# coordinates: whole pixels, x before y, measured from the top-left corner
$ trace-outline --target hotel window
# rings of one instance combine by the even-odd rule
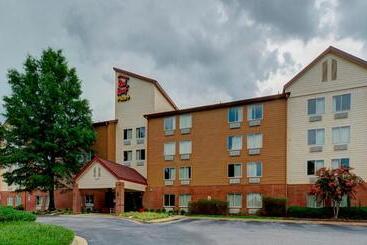
[[[327,60],[323,62],[322,65],[322,81],[324,82],[328,80],[328,62]]]
[[[242,136],[229,136],[227,140],[227,149],[230,150],[241,150],[242,148]]]
[[[184,115],[180,115],[179,119],[179,123],[180,129],[187,129],[192,127],[192,118],[191,114],[182,114]]]
[[[137,139],[141,139],[145,138],[145,127],[138,127],[140,128],[136,128],[136,137]]]
[[[243,118],[242,112],[243,114],[242,110],[242,107],[233,107],[228,109],[228,122],[231,123],[238,122],[242,122],[242,116]]]
[[[317,202],[317,199],[315,195],[307,195],[307,207],[312,208],[322,208],[324,206],[323,203],[321,203]]]
[[[7,200],[7,206],[9,206],[13,207],[14,203],[13,197],[8,197]]]
[[[175,130],[175,118],[173,115],[172,117],[168,117],[164,118],[164,130],[167,131],[171,131]]]
[[[343,95],[333,96],[333,106],[334,112],[341,112],[350,110],[351,104],[351,94],[345,94]]]
[[[228,164],[228,177],[231,178],[240,178],[242,175],[242,164],[238,163],[239,164]]]
[[[191,201],[191,195],[187,194],[183,194],[179,195],[179,207],[180,207],[184,208],[189,206],[189,204]]]
[[[190,141],[181,141],[179,144],[179,153],[180,155],[187,154],[191,154],[192,150],[192,142]]]
[[[249,121],[254,120],[262,120],[263,118],[263,104],[255,104],[253,105],[249,105],[248,108],[248,119]]]
[[[313,99],[309,99],[308,102],[308,115],[319,115],[324,113],[325,111],[325,98],[317,98]]]
[[[165,194],[164,197],[164,207],[174,207],[175,205],[175,195],[171,194]]]
[[[171,156],[175,155],[176,142],[175,144],[175,142],[171,142],[169,143],[165,143],[164,146],[164,155],[167,156]]]
[[[259,209],[262,208],[262,198],[261,194],[257,193],[249,193],[247,196],[247,208],[255,209]]]
[[[17,207],[21,205],[22,205],[22,198],[20,194],[18,194],[15,199],[15,206]]]
[[[227,195],[228,207],[231,208],[241,208],[242,206],[242,195],[237,193],[232,193]]]
[[[325,129],[311,129],[309,130],[308,131],[308,145],[323,145],[324,143],[325,133]]]
[[[331,75],[331,80],[336,80],[337,78],[337,61],[334,59],[332,59]]]
[[[331,164],[331,168],[334,169],[341,168],[341,167],[345,168],[349,168],[350,166],[350,162],[349,158],[342,158],[338,159],[332,159]]]
[[[124,159],[123,157],[124,162],[132,161],[132,151],[124,151]]]
[[[176,170],[175,168],[165,168],[164,171],[164,180],[175,180],[175,176]]]
[[[260,162],[252,162],[247,164],[247,177],[262,177],[262,163]]]
[[[132,138],[132,129],[124,129],[123,139],[126,140],[131,140]]]
[[[323,168],[324,166],[324,160],[311,160],[307,161],[307,175],[315,175],[319,169]]]
[[[179,174],[179,179],[182,180],[190,180],[191,178],[191,167],[180,167]]]
[[[258,149],[262,148],[263,144],[263,134],[249,134],[251,135],[247,135],[247,149]]]
[[[136,150],[136,160],[140,161],[144,161],[145,159],[145,149],[138,149],[140,150]]]
[[[338,127],[332,128],[332,138],[333,144],[337,145],[348,144],[350,141],[350,127],[348,126],[344,126],[342,127]]]

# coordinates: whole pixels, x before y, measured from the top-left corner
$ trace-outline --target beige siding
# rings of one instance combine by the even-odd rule
[[[115,188],[115,184],[117,180],[115,176],[114,176],[100,164],[99,163],[95,163],[90,165],[90,167],[86,170],[85,171],[83,175],[78,178],[77,182],[79,186],[80,189],[88,189],[109,188]],[[93,171],[94,167],[100,168],[101,170],[101,176],[97,178],[93,176]]]
[[[174,109],[167,99],[163,96],[161,92],[155,87],[154,89],[155,101],[155,108],[154,112],[170,111]]]
[[[354,172],[364,178],[367,178],[367,112],[366,108],[367,102],[367,70],[351,63],[331,55],[328,55],[302,76],[301,78],[288,88],[286,92],[291,92],[288,102],[287,137],[287,164],[288,184],[303,184],[310,183],[310,177],[307,176],[307,160],[324,160],[325,167],[330,167],[331,159],[338,158],[350,158],[350,166],[354,168]],[[340,151],[334,151],[332,140],[332,128],[338,126],[351,126],[351,132],[350,142],[348,146],[348,150]],[[332,96],[351,93],[351,109],[346,119],[334,119],[334,115],[332,105]],[[310,153],[307,143],[307,130],[313,128],[325,128],[325,142],[322,152],[314,153]],[[325,114],[322,115],[322,121],[314,122],[309,122],[309,118],[307,114],[307,100],[315,97],[325,97]],[[338,59],[338,72],[336,81],[330,81],[331,74],[328,75],[329,82],[321,82],[321,76],[322,62],[326,59],[330,59],[329,66],[332,58]],[[331,72],[331,65],[328,71]]]

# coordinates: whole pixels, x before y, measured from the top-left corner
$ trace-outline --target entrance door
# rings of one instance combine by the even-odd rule
[[[142,208],[142,200],[143,192],[126,192],[125,190],[125,196],[124,203],[125,207],[125,212],[132,211],[137,211]]]
[[[89,212],[93,211],[94,207],[94,196],[92,195],[86,195],[85,198],[85,206],[87,213],[89,210]]]

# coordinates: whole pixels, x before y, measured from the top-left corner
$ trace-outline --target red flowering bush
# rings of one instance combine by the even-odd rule
[[[336,169],[331,169],[321,168],[317,173],[317,179],[315,183],[312,187],[310,193],[311,195],[315,195],[318,203],[330,203],[333,208],[334,218],[338,218],[339,211],[342,200],[345,195],[349,197],[354,199],[356,193],[355,188],[364,182],[362,178],[349,171],[352,169],[343,167]]]

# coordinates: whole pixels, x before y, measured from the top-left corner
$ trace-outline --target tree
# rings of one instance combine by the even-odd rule
[[[334,214],[334,218],[338,218],[339,211],[343,196],[348,196],[346,197],[355,199],[356,190],[355,190],[357,186],[363,183],[363,179],[355,174],[350,172],[351,168],[346,168],[342,167],[337,169],[328,169],[324,168],[320,169],[317,173],[317,179],[314,185],[312,186],[310,194],[315,195],[316,199],[319,204],[324,203],[330,203],[333,209]]]
[[[69,68],[66,60],[61,50],[49,49],[43,51],[40,60],[28,55],[24,64],[24,72],[19,72],[14,69],[8,70],[8,79],[12,92],[10,96],[4,97],[4,103],[6,123],[0,129],[0,135],[6,144],[0,151],[0,167],[10,169],[3,175],[7,184],[16,184],[18,187],[17,191],[27,191],[40,190],[49,192],[49,210],[55,210],[54,192],[55,188],[64,188],[70,186],[73,175],[79,171],[82,164],[80,160],[81,154],[89,152],[91,144],[95,141],[95,133],[92,125],[91,112],[87,100],[81,98],[81,82],[77,76],[75,68]]]

